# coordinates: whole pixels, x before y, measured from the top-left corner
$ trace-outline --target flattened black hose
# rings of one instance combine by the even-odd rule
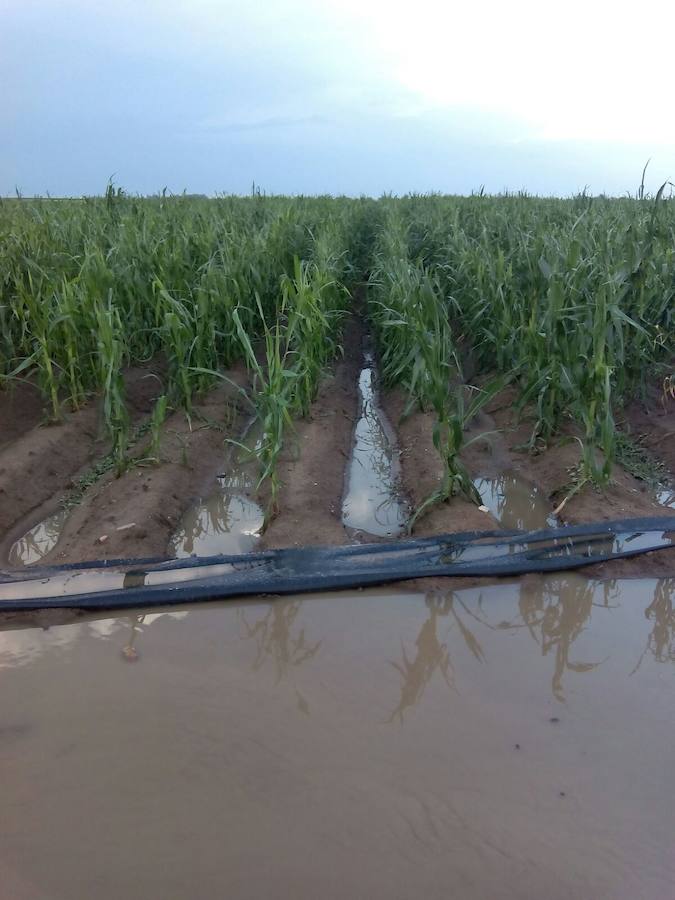
[[[271,550],[237,556],[226,555],[165,561],[161,559],[99,561],[54,567],[33,567],[17,572],[0,572],[0,611],[34,610],[43,608],[116,609],[166,605],[259,594],[290,594],[352,588],[433,576],[508,576],[566,570],[675,546],[675,516],[666,516],[623,520],[527,532],[513,531],[468,532],[374,544]]]

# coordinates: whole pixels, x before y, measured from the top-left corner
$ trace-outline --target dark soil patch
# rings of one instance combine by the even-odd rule
[[[16,440],[42,422],[45,417],[44,403],[39,389],[30,382],[16,382],[0,392],[0,449]]]

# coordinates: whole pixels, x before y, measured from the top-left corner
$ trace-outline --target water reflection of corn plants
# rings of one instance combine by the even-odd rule
[[[237,553],[251,550],[263,525],[263,513],[256,503],[243,494],[231,493],[229,489],[219,489],[204,501],[192,508],[183,518],[179,528],[172,539],[172,551],[177,558],[194,555],[205,556],[221,553]]]
[[[9,564],[15,566],[27,565],[37,562],[53,549],[59,538],[68,516],[68,511],[62,510],[46,518],[34,526],[11,546],[8,556]]]
[[[121,651],[122,658],[128,662],[137,662],[140,654],[135,645],[138,634],[140,634],[146,616],[142,614],[129,617],[130,632],[128,640]]]
[[[652,602],[646,609],[644,614],[646,619],[653,622],[653,627],[648,637],[646,647],[631,674],[635,673],[640,666],[646,654],[650,652],[656,662],[661,663],[675,662],[675,613],[673,609],[673,598],[675,594],[675,578],[665,578],[657,580]]]
[[[362,369],[359,378],[359,389],[361,400],[360,415],[355,428],[355,441],[349,468],[347,491],[343,505],[343,521],[348,527],[371,534],[384,536],[400,533],[403,529],[407,514],[406,504],[401,498],[398,482],[398,460],[392,443],[393,435],[388,434],[383,412],[377,405],[373,369],[369,364]],[[366,362],[370,359],[367,353]]]
[[[435,673],[439,673],[449,688],[454,688],[455,676],[447,644],[438,638],[438,619],[451,616],[453,620],[451,625],[456,625],[468,649],[477,660],[481,662],[485,659],[481,645],[473,633],[462,620],[455,607],[456,597],[452,592],[445,594],[428,594],[425,601],[429,614],[422,626],[415,642],[416,651],[413,659],[409,658],[404,644],[401,645],[402,655],[402,662],[388,661],[401,675],[400,697],[399,702],[386,721],[390,723],[397,719],[402,723],[405,712],[419,702]]]
[[[544,585],[538,581],[533,585],[523,583],[519,597],[519,608],[521,616],[531,635],[541,647],[542,656],[552,653],[554,657],[554,670],[552,678],[552,692],[559,701],[564,702],[563,677],[566,671],[580,673],[592,671],[604,661],[592,662],[576,662],[570,659],[572,646],[590,619],[594,605],[609,609],[611,596],[615,590],[614,584],[581,580],[562,579],[549,581]],[[601,589],[604,602],[597,604],[595,599]]]
[[[254,623],[249,622],[243,609],[238,611],[245,638],[254,640],[256,649],[252,669],[259,672],[270,661],[275,674],[275,684],[279,684],[284,680],[291,679],[295,669],[314,658],[320,649],[322,641],[310,642],[307,638],[305,630],[297,621],[302,607],[302,601],[297,600],[287,601],[273,602],[266,613]],[[297,705],[301,712],[309,715],[309,704],[293,682]]]

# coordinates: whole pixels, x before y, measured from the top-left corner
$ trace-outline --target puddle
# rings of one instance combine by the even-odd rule
[[[0,739],[3,773],[3,815],[0,820],[4,896],[37,897],[124,897],[292,896],[299,899],[323,897],[445,897],[453,883],[466,900],[488,897],[670,897],[675,874],[672,835],[673,680],[675,676],[675,579],[591,581],[573,573],[429,594],[375,590],[204,605],[167,613],[84,616],[69,624],[0,630],[3,699]]]
[[[9,565],[17,567],[30,565],[39,561],[56,546],[62,530],[70,513],[66,510],[60,510],[36,524],[20,538],[12,544],[7,557]]]
[[[657,502],[665,507],[675,509],[675,485],[663,485],[657,488]]]
[[[252,551],[257,544],[264,522],[264,514],[261,508],[250,496],[255,486],[255,463],[239,448],[231,447],[227,463],[228,473],[218,478],[218,488],[207,497],[196,504],[185,513],[170,543],[169,552],[176,558],[185,558],[191,556],[209,556],[221,554],[238,554]],[[242,439],[243,443],[254,441],[253,427],[249,426]]]
[[[551,527],[555,527],[559,524],[552,512],[546,496],[534,485],[530,484],[514,473],[505,473],[493,478],[476,478],[474,483],[482,498],[483,503],[503,527],[508,529],[535,530]]]
[[[375,385],[375,372],[372,356],[366,353],[365,365],[359,376],[360,416],[357,422],[352,453],[348,468],[342,519],[344,525],[353,530],[376,536],[395,536],[403,533],[409,514],[408,506],[401,497],[398,484],[400,477],[400,465],[393,431],[382,409],[378,406]]]

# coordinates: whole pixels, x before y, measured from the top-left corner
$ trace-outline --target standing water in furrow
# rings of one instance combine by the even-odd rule
[[[481,496],[483,504],[505,529],[536,530],[548,527],[556,527],[560,524],[552,511],[547,499],[537,487],[529,483],[514,472],[506,472],[493,477],[481,477],[474,479],[474,484]]]
[[[656,493],[656,498],[659,504],[663,506],[675,509],[675,483],[671,481],[658,485]]]
[[[227,471],[218,477],[218,487],[205,498],[201,499],[185,513],[170,543],[170,553],[176,558],[244,553],[254,550],[264,523],[264,512],[250,496],[255,486],[255,463],[244,448],[236,445],[231,448]],[[255,442],[250,425],[243,437]]]
[[[35,524],[21,537],[12,544],[7,557],[10,566],[20,566],[33,564],[40,560],[56,546],[69,514],[67,509],[62,509]]]
[[[395,447],[395,438],[392,428],[383,411],[377,404],[374,363],[372,353],[366,351],[364,359],[365,364],[359,376],[360,413],[355,430],[354,443],[348,469],[342,519],[346,528],[377,536],[396,536],[404,531],[409,512],[406,502],[400,494],[399,483],[400,471],[399,452]]]

